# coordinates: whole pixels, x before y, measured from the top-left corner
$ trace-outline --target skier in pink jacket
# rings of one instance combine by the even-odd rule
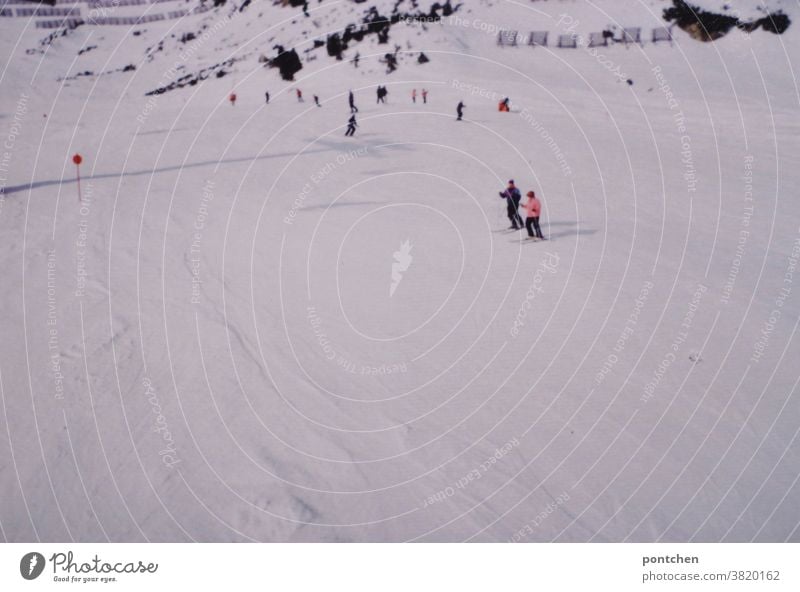
[[[532,190],[527,193],[528,201],[525,205],[526,217],[525,225],[530,239],[535,237],[541,240],[544,240],[539,223],[539,219],[541,211],[541,203]]]

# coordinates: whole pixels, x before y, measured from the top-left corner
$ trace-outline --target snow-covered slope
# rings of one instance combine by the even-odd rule
[[[0,359],[0,527],[6,540],[258,541],[727,541],[800,539],[797,381],[800,231],[797,61],[797,22],[783,35],[735,30],[714,43],[700,43],[674,28],[674,44],[649,42],[667,1],[467,2],[441,23],[397,22],[386,46],[370,35],[338,61],[309,46],[362,17],[368,4],[324,1],[303,11],[258,0],[239,13],[230,5],[177,20],[134,26],[81,26],[41,49],[42,31],[19,19],[0,19],[0,45],[7,60],[1,75],[4,192],[0,201],[2,348]],[[509,178],[542,196],[545,242],[531,243],[499,231],[509,225],[499,193]],[[646,44],[630,46],[556,48],[557,35],[598,32],[608,25],[641,27]],[[277,45],[297,49],[305,66],[290,83],[258,61]],[[550,47],[497,47],[500,30],[549,31]],[[178,78],[226,62],[225,76],[157,95],[145,94]],[[344,138],[351,88],[359,110],[356,137]],[[388,75],[381,59],[398,45],[399,69]],[[410,101],[413,88],[429,90],[428,104]],[[735,2],[744,19],[758,14],[748,2]],[[797,3],[770,3],[795,19]],[[389,89],[388,104],[375,104],[378,84]],[[498,113],[497,102],[510,96],[512,113]],[[454,121],[457,102],[465,102],[465,122]],[[82,154],[80,186],[71,157]],[[395,2],[370,2],[388,15]]]

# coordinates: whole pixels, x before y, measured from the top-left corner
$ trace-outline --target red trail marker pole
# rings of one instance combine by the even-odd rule
[[[76,165],[78,194],[79,202],[82,202],[82,198],[80,186],[80,165],[82,162],[82,158],[80,154],[76,153],[72,159],[73,163]]]

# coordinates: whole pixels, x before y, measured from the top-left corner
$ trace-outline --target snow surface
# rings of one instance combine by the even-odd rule
[[[44,32],[25,19],[0,18],[2,161],[0,323],[0,534],[7,541],[800,541],[799,358],[800,226],[797,58],[800,38],[795,22],[784,35],[733,32],[715,43],[699,43],[676,28],[674,44],[649,44],[651,28],[662,26],[663,1],[469,2],[442,24],[396,24],[387,47],[370,38],[344,54],[360,53],[360,68],[328,57],[322,47],[290,83],[257,62],[277,43],[306,50],[312,37],[339,30],[367,8],[347,1],[311,3],[311,15],[258,0],[239,14],[229,6],[182,19],[133,27],[80,27],[37,53]],[[545,243],[516,242],[498,194],[509,178],[542,196]],[[597,32],[609,24],[643,27],[644,46],[565,49],[553,48],[556,34]],[[240,56],[230,75],[156,96],[144,95],[174,78]],[[497,29],[550,31],[550,48],[496,47]],[[354,139],[343,137],[349,88],[355,92],[360,126]],[[378,58],[400,44],[400,69],[388,76]],[[210,33],[192,46],[174,38],[205,25]],[[136,71],[75,78],[80,71],[109,72],[132,63]],[[410,102],[411,88],[430,90],[428,105]],[[799,19],[796,1],[769,4]],[[374,103],[378,83],[389,87],[388,105]],[[142,8],[158,13],[185,5],[176,1]],[[82,154],[79,203],[73,154]],[[513,113],[497,113],[496,104],[509,95]],[[466,103],[466,122],[455,122],[455,104]],[[734,2],[733,7],[756,15],[755,2]],[[146,55],[164,37],[164,51]],[[415,64],[421,49],[432,61]]]

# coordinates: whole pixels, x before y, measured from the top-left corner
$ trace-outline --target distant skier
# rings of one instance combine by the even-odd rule
[[[377,91],[377,103],[384,103],[385,105],[385,99],[388,94],[388,90],[383,86],[378,86]]]
[[[351,113],[357,113],[358,109],[355,104],[354,99],[354,94],[351,89],[349,92],[349,99],[348,97]]]
[[[417,91],[415,87],[412,91],[411,95],[412,101],[415,105],[416,103],[417,95]]]
[[[424,104],[427,104],[427,100],[428,92],[427,90],[423,88],[421,92],[421,94],[423,101]]]
[[[358,53],[356,53],[355,57],[354,55],[353,63],[355,68],[358,68],[358,66],[360,58],[360,54]]]
[[[266,105],[267,104],[269,104],[270,98],[270,94],[269,92],[265,92]]]
[[[463,101],[459,101],[459,102],[456,109],[457,113],[457,121],[462,121],[463,115],[463,110],[465,107]]]
[[[508,217],[511,222],[509,229],[518,230],[523,227],[523,223],[521,217],[518,212],[519,204],[521,200],[521,194],[518,188],[516,188],[513,178],[508,181],[508,185],[505,191],[499,192],[500,197],[506,200],[507,204],[507,213]]]
[[[499,111],[504,112],[510,112],[510,99],[506,96],[500,103],[498,107]]]
[[[541,203],[533,191],[530,191],[526,194],[529,199],[525,206],[526,216],[525,226],[528,234],[528,238],[533,239],[534,237],[544,241],[544,238],[540,228],[539,221],[541,210]]]
[[[236,99],[237,97],[235,93],[231,93],[229,96],[230,105],[235,106]]]
[[[356,127],[358,127],[355,114],[352,114],[348,122],[348,126],[346,131],[345,136],[352,137],[355,133]]]
[[[386,54],[383,60],[378,60],[387,64],[387,69],[386,74],[390,74],[396,70],[398,66],[397,58],[395,54]],[[388,29],[384,29],[384,31],[388,31]],[[379,40],[380,38],[380,32],[379,34]]]
[[[299,88],[297,89],[296,90],[296,96],[298,100],[298,102],[304,102],[302,92]]]
[[[319,101],[319,99],[317,95],[313,95],[313,97],[315,104],[317,107],[321,107],[321,105]]]

